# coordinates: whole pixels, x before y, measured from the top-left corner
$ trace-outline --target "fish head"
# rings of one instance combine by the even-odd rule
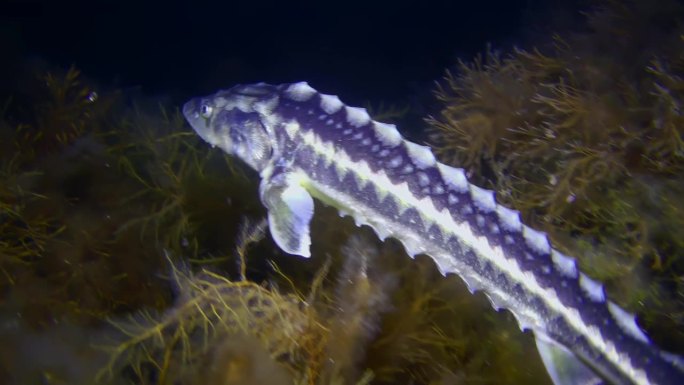
[[[220,91],[212,95],[194,98],[185,103],[183,107],[183,113],[186,119],[199,136],[212,146],[218,147],[229,154],[237,156],[258,172],[262,171],[266,167],[273,156],[276,144],[272,125],[269,119],[271,110],[278,102],[277,95],[273,90],[273,86],[261,83],[247,86],[237,86],[225,91]]]

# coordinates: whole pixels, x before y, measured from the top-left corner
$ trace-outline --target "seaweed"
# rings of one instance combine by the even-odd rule
[[[456,73],[450,71],[434,91],[442,109],[429,120],[431,141],[439,157],[446,162],[464,167],[474,182],[496,190],[500,201],[519,210],[527,223],[547,232],[556,246],[566,253],[577,257],[583,270],[606,283],[611,296],[626,307],[637,312],[652,336],[667,348],[680,352],[684,351],[682,312],[684,305],[681,282],[683,263],[681,203],[676,197],[682,192],[681,175],[684,164],[682,148],[683,122],[681,117],[684,33],[681,21],[684,9],[672,0],[648,3],[607,1],[598,3],[586,16],[586,25],[578,31],[555,35],[551,43],[527,50],[517,49],[506,56],[490,50],[470,63],[460,62]]]
[[[38,84],[27,87],[29,95],[21,95],[31,101],[26,105],[14,107],[15,116],[23,121],[16,126],[15,142],[16,148],[21,150],[22,157],[28,160],[37,157],[56,152],[73,143],[84,135],[108,128],[108,119],[118,98],[118,92],[98,93],[83,79],[79,70],[73,66],[63,73],[49,71],[37,76]]]
[[[244,337],[244,349],[251,344],[264,345],[271,356],[286,356],[295,354],[296,341],[303,332],[307,318],[296,298],[279,295],[251,282],[232,282],[219,275],[206,271],[191,276],[173,267],[173,283],[178,286],[179,296],[176,304],[162,316],[143,313],[129,319],[126,323],[118,322],[113,323],[128,338],[112,348],[110,363],[100,375],[112,375],[118,362],[128,367],[134,383],[170,383],[200,377],[201,370],[212,365],[210,372],[235,369],[229,358],[227,362],[211,363],[216,357],[223,358],[224,353],[218,354],[229,344],[234,344]],[[236,373],[214,373],[210,376],[240,376]],[[267,366],[269,362],[256,362],[251,365]]]
[[[266,380],[273,384],[302,383],[315,383],[306,377],[314,372],[310,367],[315,360],[310,359],[324,330],[316,321],[316,314],[301,297],[295,294],[284,294],[247,280],[245,274],[246,268],[242,268],[242,280],[232,281],[207,269],[194,273],[167,257],[170,267],[170,275],[177,297],[173,306],[160,315],[142,311],[124,321],[112,321],[123,337],[118,343],[109,345],[110,360],[100,373],[98,381],[114,378],[117,373],[127,373],[133,383],[175,383],[196,382],[199,378],[204,382],[237,383],[262,383]],[[236,256],[244,267],[247,262],[247,247],[262,238],[265,228],[262,222],[253,226],[244,221],[236,248]],[[299,368],[299,377],[294,376]]]
[[[148,305],[159,308],[166,306],[169,297],[162,280],[154,275],[163,265],[162,251],[167,250],[205,259],[212,251],[198,248],[197,240],[221,230],[237,231],[238,224],[229,221],[236,210],[253,215],[260,209],[256,200],[234,198],[239,203],[230,205],[230,195],[254,197],[238,190],[254,188],[234,164],[214,155],[201,155],[194,149],[197,139],[183,130],[183,121],[178,112],[167,113],[165,108],[149,111],[125,106],[119,91],[97,91],[73,68],[62,74],[57,71],[37,76],[38,85],[7,99],[0,125],[3,150],[0,154],[0,282],[3,299],[36,328],[46,327],[57,320],[66,318],[77,323],[96,323],[110,315]],[[214,237],[224,240],[231,237]]]
[[[312,258],[316,265],[309,279],[292,280],[274,260],[268,286],[250,281],[245,265],[259,256],[253,245],[261,239],[265,230],[263,223],[243,222],[234,255],[241,267],[240,279],[233,281],[204,267],[194,274],[187,265],[167,256],[170,271],[169,278],[176,292],[174,303],[162,312],[141,311],[124,319],[111,321],[121,336],[104,347],[110,354],[109,363],[100,371],[99,382],[106,383],[122,378],[134,383],[191,383],[196,381],[230,383],[257,383],[264,380],[263,373],[269,374],[268,383],[322,384],[411,383],[454,383],[465,381],[527,383],[545,381],[541,364],[531,365],[528,356],[536,355],[531,336],[517,334],[512,316],[493,316],[484,297],[470,295],[460,280],[441,278],[430,258],[420,258],[415,262],[407,259],[398,243],[381,244],[365,229],[359,234],[344,231],[349,237],[338,247],[333,246],[328,258]]]
[[[29,207],[34,201],[46,199],[43,195],[30,191],[23,190],[20,181],[38,177],[40,173],[34,172],[20,172],[14,159],[10,159],[0,170],[0,179],[4,182],[0,187],[0,271],[2,275],[1,283],[12,285],[16,283],[13,277],[16,270],[31,265],[42,257],[48,240],[58,235],[64,228],[55,224],[52,217],[29,211]]]

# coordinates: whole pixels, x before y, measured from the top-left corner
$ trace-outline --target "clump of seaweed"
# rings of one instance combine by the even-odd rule
[[[492,313],[490,303],[481,295],[472,296],[458,277],[443,278],[430,258],[420,257],[415,261],[409,260],[395,243],[387,246],[381,258],[391,260],[390,266],[382,265],[396,275],[397,289],[392,293],[390,303],[393,308],[382,315],[380,332],[368,347],[366,366],[372,368],[376,379],[381,383],[397,383],[401,382],[454,384],[465,382],[500,383],[543,383],[547,381],[530,335],[521,334],[509,313],[500,314]]]
[[[12,159],[5,162],[0,170],[0,179],[4,182],[0,187],[0,272],[2,276],[0,282],[11,285],[15,283],[14,274],[23,267],[28,266],[40,258],[48,240],[58,234],[62,229],[54,224],[52,218],[44,216],[34,212],[30,212],[29,206],[36,200],[46,199],[42,195],[22,189],[20,180],[35,178],[37,175],[27,172],[23,173],[17,169],[17,163]]]
[[[272,284],[267,287],[250,281],[247,275],[248,247],[262,238],[265,227],[261,222],[255,225],[243,224],[235,255],[241,267],[240,279],[234,282],[205,268],[196,274],[169,259],[171,273],[169,278],[176,289],[175,303],[163,312],[140,312],[124,321],[112,321],[122,336],[105,348],[111,353],[109,362],[100,372],[98,382],[105,383],[123,379],[137,383],[259,383],[267,378],[272,384],[367,384],[372,380],[378,383],[456,383],[470,381],[525,383],[543,378],[542,364],[530,365],[529,356],[536,354],[530,336],[519,335],[512,317],[506,320],[491,315],[488,302],[481,296],[471,296],[459,279],[442,279],[429,258],[420,258],[416,263],[406,257],[397,243],[380,245],[369,232],[351,236],[340,250],[327,259],[314,261],[321,264],[309,280],[293,281],[274,263]],[[309,285],[305,294],[297,286]]]
[[[236,248],[236,257],[240,260],[241,280],[233,281],[205,269],[198,273],[193,273],[168,259],[171,266],[170,279],[177,291],[175,304],[161,315],[143,311],[123,322],[113,322],[124,338],[107,348],[111,352],[109,364],[100,372],[98,381],[111,380],[122,373],[135,383],[195,383],[200,378],[203,383],[240,384],[259,383],[292,384],[295,367],[309,361],[302,359],[306,347],[315,344],[311,340],[321,328],[313,321],[313,314],[301,297],[293,294],[280,295],[277,290],[268,289],[246,279],[247,247],[263,237],[265,227],[263,222],[254,226],[244,223],[241,228],[241,235]]]
[[[665,347],[684,352],[684,288],[681,278],[684,272],[684,244],[681,194],[684,189],[681,176],[684,171],[684,123],[680,110],[684,97],[684,28],[681,21],[684,9],[674,1],[646,2],[628,2],[606,1],[589,13],[585,30],[555,37],[550,45],[529,50],[518,49],[506,57],[491,51],[469,63],[460,62],[457,74],[450,72],[435,91],[442,106],[440,113],[430,119],[432,142],[441,160],[464,167],[475,182],[497,190],[500,201],[521,211],[524,220],[548,233],[556,245],[565,252],[578,258],[583,269],[606,283],[613,297],[627,307],[641,314],[645,325]]]
[[[175,305],[162,315],[143,313],[124,322],[115,322],[116,327],[126,336],[125,340],[112,348],[110,364],[100,375],[113,375],[119,365],[130,373],[130,380],[136,383],[192,383],[198,378],[206,377],[215,379],[209,383],[258,383],[244,380],[267,367],[282,380],[273,379],[275,383],[289,383],[290,374],[278,365],[274,357],[297,357],[297,341],[301,339],[307,325],[307,316],[302,302],[294,296],[284,296],[249,281],[234,282],[206,270],[198,274],[185,273],[173,267],[173,282],[180,291]],[[260,346],[268,353],[263,360],[254,360],[262,356]],[[219,379],[236,379],[224,382]]]
[[[222,156],[196,151],[198,140],[188,132],[178,112],[167,113],[167,109],[132,108],[123,104],[119,92],[97,91],[73,68],[62,74],[56,72],[38,76],[39,83],[7,99],[0,121],[0,228],[0,284],[3,300],[34,327],[45,327],[65,317],[77,323],[98,322],[109,315],[146,305],[161,308],[168,300],[164,281],[155,275],[163,265],[162,249],[206,260],[214,251],[232,243],[231,231],[236,233],[239,224],[229,218],[258,214],[260,209],[251,185],[239,168]]]
[[[87,188],[78,181],[79,172],[93,166],[95,161],[100,160],[92,135],[101,128],[112,97],[108,95],[97,99],[90,88],[80,82],[78,71],[72,68],[63,75],[50,74],[39,76],[41,87],[31,87],[32,81],[26,82],[25,94],[8,98],[1,118],[0,133],[2,139],[0,158],[0,212],[2,231],[0,246],[0,284],[4,301],[33,326],[43,326],[51,323],[66,312],[76,317],[88,318],[104,310],[103,305],[89,296],[102,291],[81,291],[78,287],[90,287],[98,275],[98,268],[89,262],[103,250],[101,241],[91,236],[98,230],[97,221],[87,223],[92,202],[77,204],[82,195],[75,188]],[[78,300],[74,300],[74,293],[82,293]]]
[[[489,302],[481,295],[473,296],[458,278],[441,276],[431,259],[420,257],[415,261],[408,258],[399,243],[391,240],[381,243],[369,228],[357,229],[351,220],[340,221],[334,209],[319,207],[312,227],[316,240],[312,259],[295,267],[282,263],[278,270],[280,277],[289,277],[281,282],[275,277],[278,288],[292,284],[302,293],[307,282],[311,282],[310,294],[305,296],[310,307],[316,310],[318,323],[324,326],[325,333],[318,340],[321,345],[311,357],[322,357],[324,365],[316,366],[309,378],[318,379],[316,383],[325,384],[337,376],[349,384],[357,381],[361,375],[372,374],[374,383],[459,383],[465,381],[497,382],[518,383],[546,382],[546,376],[540,360],[529,360],[537,355],[531,336],[520,333],[511,315],[492,314]],[[303,273],[312,268],[314,278],[306,278]],[[329,259],[316,258],[325,254]],[[319,251],[318,247],[325,247],[325,252]]]
[[[35,87],[34,94],[27,97],[32,101],[24,108],[15,111],[22,121],[16,128],[16,145],[26,152],[22,154],[25,158],[40,156],[57,151],[71,144],[84,135],[93,133],[93,131],[105,128],[113,106],[117,97],[117,92],[106,93],[101,96],[88,84],[82,80],[80,71],[73,66],[63,74],[48,72],[38,77],[40,86]]]
[[[223,222],[223,231],[236,232],[235,225],[226,228],[225,218],[235,217],[235,207],[250,206],[253,214],[258,210],[254,203],[241,205],[239,192],[253,188],[244,172],[230,161],[225,162],[227,169],[224,175],[219,174],[215,162],[219,160],[216,152],[200,151],[196,135],[183,129],[184,121],[178,112],[170,116],[162,108],[160,116],[149,117],[140,112],[136,112],[126,131],[136,133],[133,137],[116,139],[122,144],[110,147],[109,152],[117,158],[118,168],[136,184],[136,191],[120,200],[122,205],[136,205],[140,214],[130,217],[117,229],[117,233],[124,233],[132,230],[144,238],[148,238],[161,249],[178,251],[191,247],[197,250],[196,234],[201,234],[197,227],[203,226],[202,230],[208,230],[205,221]],[[206,232],[213,234],[215,230]]]

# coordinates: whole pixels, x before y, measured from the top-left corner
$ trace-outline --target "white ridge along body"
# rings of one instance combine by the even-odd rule
[[[518,212],[497,204],[494,192],[469,184],[463,170],[438,163],[429,148],[404,140],[394,125],[373,121],[364,109],[346,106],[337,96],[322,94],[302,82],[282,85],[257,84],[236,86],[209,96],[192,99],[183,106],[183,113],[195,131],[208,143],[238,157],[261,174],[260,197],[268,211],[270,231],[277,244],[286,252],[308,257],[311,243],[309,225],[314,209],[313,196],[353,217],[357,223],[371,226],[381,239],[392,237],[400,240],[409,255],[425,254],[431,257],[443,274],[452,273],[462,277],[471,291],[482,290],[496,308],[507,308],[514,314],[521,328],[533,330],[542,358],[555,384],[596,384],[605,382],[620,384],[684,384],[684,377],[679,358],[661,351],[641,332],[632,315],[606,299],[602,286],[579,271],[574,260],[552,248],[546,235],[522,224]]]

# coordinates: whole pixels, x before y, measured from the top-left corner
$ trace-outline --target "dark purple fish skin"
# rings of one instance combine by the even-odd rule
[[[339,207],[359,222],[372,226],[381,238],[391,236],[402,242],[411,256],[420,253],[432,256],[442,273],[458,274],[472,290],[483,290],[495,308],[507,308],[517,317],[521,327],[533,330],[537,336],[552,340],[570,350],[581,361],[609,382],[621,384],[684,384],[684,372],[641,333],[633,318],[604,297],[602,288],[576,269],[574,261],[552,248],[545,235],[520,224],[518,214],[495,203],[493,192],[480,189],[466,182],[455,182],[444,170],[449,168],[431,161],[431,155],[404,140],[396,141],[379,131],[376,121],[364,118],[363,112],[330,102],[330,96],[322,94],[301,83],[274,86],[265,84],[238,86],[209,97],[188,102],[183,110],[187,117],[203,103],[217,98],[242,101],[241,97],[248,96],[250,101],[226,104],[248,113],[259,112],[261,120],[270,133],[274,153],[271,166],[256,170],[273,179],[280,173],[302,172],[317,186],[350,199],[356,207]],[[465,236],[451,226],[445,227],[442,219],[425,214],[446,212],[453,223],[466,226],[471,235]],[[409,206],[390,190],[400,189],[404,184],[417,207]],[[234,126],[233,117],[220,122],[211,121],[210,126]],[[331,159],[317,143],[324,143],[335,151]],[[192,125],[203,138],[213,144],[202,128]],[[338,165],[338,159],[356,166],[346,169]],[[385,176],[392,187],[381,184]]]

